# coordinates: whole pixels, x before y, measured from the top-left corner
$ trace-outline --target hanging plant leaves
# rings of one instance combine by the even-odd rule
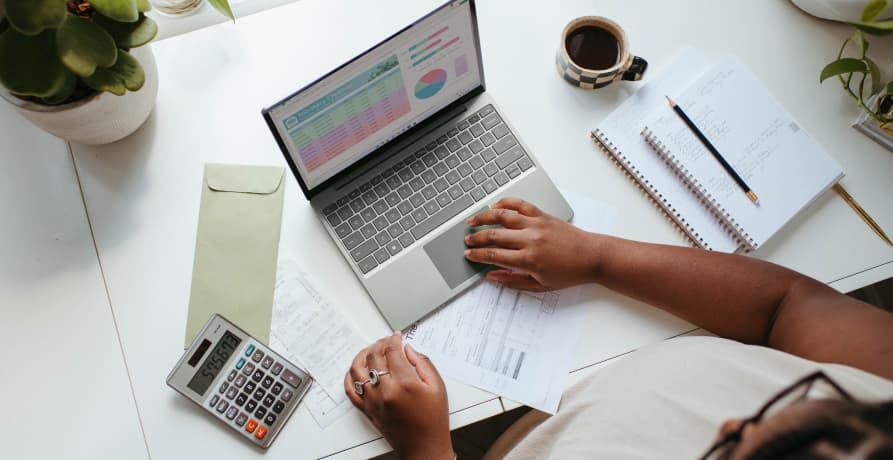
[[[207,0],[211,5],[220,12],[229,18],[235,23],[234,15],[230,6],[228,0]]]
[[[121,96],[125,94],[126,90],[135,91],[141,89],[145,82],[145,72],[138,60],[129,53],[119,49],[117,62],[111,67],[107,68],[97,68],[93,75],[81,78],[87,86],[100,91],[106,91]]]
[[[9,29],[0,36],[0,83],[14,94],[24,96],[48,97],[59,92],[66,83],[68,70],[59,59],[55,52],[55,33],[51,30],[47,30],[36,36],[24,35],[13,29]]]
[[[825,66],[820,75],[820,83],[828,78],[846,73],[861,72],[863,73],[868,71],[867,65],[861,59],[847,58],[841,58]]]
[[[134,22],[138,20],[138,13],[137,0],[91,0],[90,4],[102,15],[117,21],[124,22]]]
[[[124,23],[112,20],[101,15],[96,15],[93,20],[111,35],[114,39],[118,47],[126,49],[136,48],[146,44],[153,40],[157,33],[158,27],[154,21],[141,13],[138,21],[131,23]]]
[[[111,67],[117,60],[117,49],[115,41],[109,33],[102,27],[90,21],[69,13],[56,33],[56,47],[59,58],[73,72],[81,76],[88,76],[93,74],[97,67]]]
[[[56,0],[7,0],[6,5],[6,11],[7,17],[13,28],[26,35],[36,35],[45,29],[53,29],[59,26],[62,22],[66,13],[66,6],[64,1]]]

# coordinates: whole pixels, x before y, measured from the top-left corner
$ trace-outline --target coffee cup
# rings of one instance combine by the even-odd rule
[[[633,81],[640,81],[647,68],[648,64],[646,60],[631,53],[627,36],[620,26],[607,18],[596,16],[584,16],[571,21],[562,31],[561,44],[556,54],[557,69],[562,78],[575,86],[586,89],[596,89],[604,87],[619,79]]]

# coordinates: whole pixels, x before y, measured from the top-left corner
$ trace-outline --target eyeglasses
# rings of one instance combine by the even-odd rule
[[[730,446],[741,440],[742,434],[746,426],[757,423],[768,415],[772,415],[796,402],[806,399],[816,382],[824,382],[832,388],[845,400],[850,401],[854,400],[850,393],[845,390],[822,371],[817,371],[800,379],[778,393],[765,403],[755,415],[744,420],[737,429],[727,434],[713,444],[700,459],[705,460],[716,458],[723,458]]]

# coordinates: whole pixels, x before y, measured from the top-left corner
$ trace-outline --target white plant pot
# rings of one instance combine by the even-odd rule
[[[139,91],[127,92],[122,97],[104,91],[68,104],[49,106],[27,101],[11,95],[3,89],[2,96],[9,102],[26,118],[41,129],[70,142],[94,145],[115,142],[133,133],[144,123],[154,108],[158,89],[158,72],[151,44],[130,50],[143,66],[146,76],[145,84]]]

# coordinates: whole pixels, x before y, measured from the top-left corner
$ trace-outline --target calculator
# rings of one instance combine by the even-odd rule
[[[269,447],[310,387],[312,381],[307,372],[291,363],[262,343],[220,315],[214,313],[207,323],[168,376],[166,384],[199,405],[210,414],[261,448]]]

